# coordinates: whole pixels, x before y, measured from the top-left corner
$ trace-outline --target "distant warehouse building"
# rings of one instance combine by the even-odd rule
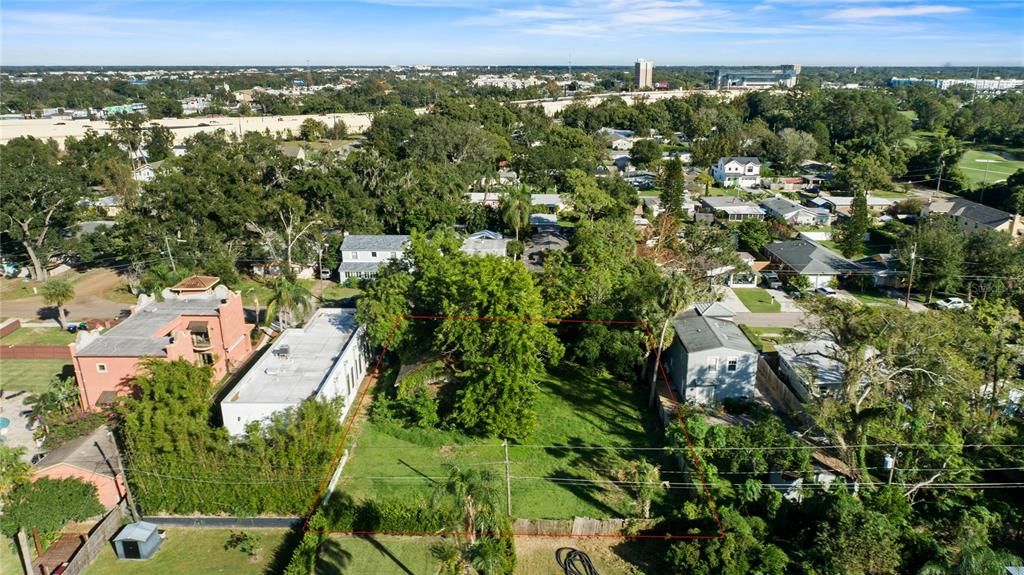
[[[292,407],[297,407],[303,400],[316,397],[328,400],[342,398],[344,402],[342,417],[351,408],[370,361],[364,338],[364,329],[355,322],[355,309],[323,308],[316,312],[303,328],[287,328],[275,341],[271,347],[225,396],[221,403],[222,421],[230,435],[242,435],[247,425],[254,422],[266,423],[275,414]]]

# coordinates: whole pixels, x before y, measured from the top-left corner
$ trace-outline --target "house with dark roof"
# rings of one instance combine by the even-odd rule
[[[711,174],[715,180],[723,186],[728,187],[739,186],[748,188],[760,185],[760,175],[761,163],[757,157],[720,157],[716,165],[712,167]]]
[[[341,260],[339,267],[339,276],[342,281],[351,278],[365,278],[374,277],[382,264],[388,261],[402,258],[404,254],[404,249],[410,237],[406,235],[347,235],[340,246]]]
[[[921,216],[925,217],[932,214],[940,214],[947,215],[963,229],[969,233],[985,228],[1008,233],[1013,240],[1018,242],[1024,240],[1024,216],[1007,212],[961,198],[957,197],[933,201],[922,205]]]
[[[123,497],[126,492],[123,475],[114,467],[118,454],[112,435],[106,426],[101,426],[90,434],[74,439],[47,453],[33,468],[32,481],[47,477],[54,480],[76,478],[95,486],[100,503],[107,508],[115,506]]]
[[[676,338],[664,356],[664,366],[668,371],[672,387],[678,398],[689,403],[714,404],[728,398],[752,398],[754,394],[758,356],[758,352],[736,324],[730,311],[719,304],[700,305],[677,316],[673,323]]]
[[[834,280],[860,270],[858,265],[812,240],[800,239],[771,243],[765,246],[764,251],[779,275],[783,277],[799,275],[807,276],[813,288],[828,286]]]

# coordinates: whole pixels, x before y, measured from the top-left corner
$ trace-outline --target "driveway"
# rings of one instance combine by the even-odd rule
[[[737,324],[744,324],[756,327],[791,327],[793,328],[806,327],[805,322],[809,315],[801,311],[802,312],[753,313],[737,313],[735,320]]]
[[[129,308],[131,304],[119,303],[105,298],[107,294],[127,282],[113,270],[102,268],[88,271],[74,282],[75,298],[65,306],[69,313],[68,320],[81,321],[92,319],[115,319],[121,311]],[[52,320],[55,316],[55,311],[44,303],[41,295],[11,300],[0,300],[0,316],[30,320]]]
[[[803,312],[802,308],[784,291],[777,289],[765,289],[780,305],[780,312]]]
[[[736,295],[732,289],[725,286],[716,286],[715,291],[720,303],[735,313],[739,314],[744,313],[750,313],[748,308],[743,303]]]

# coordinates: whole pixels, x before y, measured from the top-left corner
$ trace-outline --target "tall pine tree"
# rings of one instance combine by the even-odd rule
[[[682,208],[685,190],[685,181],[682,164],[678,157],[674,157],[665,163],[662,176],[662,189],[660,197],[661,205],[663,210],[676,218],[682,217]]]

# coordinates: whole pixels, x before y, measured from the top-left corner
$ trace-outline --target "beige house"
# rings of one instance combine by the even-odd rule
[[[1015,242],[1024,241],[1024,216],[1013,214],[961,198],[947,198],[949,199],[934,200],[922,206],[921,215],[923,217],[933,214],[944,214],[951,218],[967,232],[973,232],[983,227],[1008,233]]]

